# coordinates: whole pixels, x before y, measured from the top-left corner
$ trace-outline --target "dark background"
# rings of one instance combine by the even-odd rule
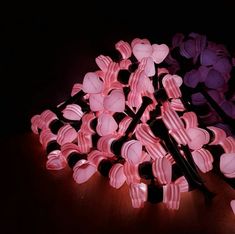
[[[2,125],[0,130],[2,154],[3,192],[3,208],[1,212],[3,216],[3,227],[0,233],[93,233],[108,232],[127,233],[148,231],[161,233],[174,231],[184,233],[190,232],[219,233],[235,233],[234,220],[228,204],[229,200],[235,196],[234,192],[219,180],[209,178],[212,188],[217,191],[226,190],[229,195],[217,197],[215,208],[206,208],[199,194],[187,195],[179,213],[169,213],[160,206],[148,207],[141,211],[131,209],[126,187],[119,192],[114,191],[98,176],[90,182],[84,185],[78,186],[73,182],[70,171],[54,173],[45,171],[45,163],[44,154],[38,142],[38,138],[30,132],[30,117],[46,109],[47,105],[56,105],[69,96],[72,87],[75,82],[81,82],[85,73],[96,69],[94,58],[101,54],[107,54],[118,40],[122,39],[130,42],[134,37],[149,38],[152,42],[169,44],[172,36],[177,32],[188,33],[192,31],[206,34],[210,40],[226,44],[231,53],[235,56],[234,16],[235,2],[231,1],[210,2],[204,1],[172,1],[166,2],[156,1],[152,2],[148,1],[135,2],[119,1],[106,3],[99,1],[95,3],[88,1],[73,5],[56,4],[52,6],[38,4],[34,6],[24,4],[5,6],[0,8],[0,82],[1,112],[0,116]],[[212,226],[207,225],[206,218],[208,215]]]

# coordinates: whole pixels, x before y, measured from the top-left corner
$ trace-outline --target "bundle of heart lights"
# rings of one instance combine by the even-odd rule
[[[235,124],[235,103],[234,105],[235,98],[234,91],[229,90],[229,82],[231,78],[231,74],[235,72],[234,66],[235,64],[235,59],[231,57],[224,45],[215,43],[207,40],[206,36],[195,33],[190,33],[187,37],[180,33],[177,33],[172,40],[172,44],[170,48],[170,52],[165,60],[167,67],[170,72],[179,74],[184,80],[186,92],[184,92],[188,97],[200,119],[207,125],[214,125],[224,129],[228,135],[234,134]]]
[[[51,170],[60,170],[68,166],[73,170],[73,178],[79,184],[86,182],[96,173],[108,178],[111,187],[118,189],[126,183],[129,187],[129,195],[134,208],[142,208],[145,202],[156,203],[164,202],[169,209],[179,209],[181,193],[199,189],[208,201],[215,195],[206,186],[200,174],[213,170],[217,172],[227,182],[233,186],[235,175],[235,140],[222,129],[214,126],[206,126],[198,120],[190,102],[182,96],[181,88],[184,84],[182,78],[178,75],[173,75],[161,65],[169,52],[169,48],[164,44],[152,44],[146,39],[134,39],[130,44],[121,40],[115,46],[113,57],[99,55],[95,61],[100,70],[89,72],[84,76],[83,83],[74,85],[69,99],[52,109],[48,109],[31,119],[32,131],[39,136],[40,141],[47,154],[46,169]]]

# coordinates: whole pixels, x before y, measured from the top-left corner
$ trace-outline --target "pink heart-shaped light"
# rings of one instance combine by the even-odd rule
[[[159,44],[154,44],[152,45],[153,49],[152,57],[155,63],[158,64],[162,62],[167,56],[169,53],[169,48],[166,44],[162,44],[158,45]]]
[[[87,158],[89,162],[90,162],[97,167],[98,167],[100,162],[104,159],[106,158],[105,155],[105,153],[98,150],[93,150],[88,154]]]
[[[64,158],[67,159],[70,154],[74,152],[80,153],[78,149],[78,146],[76,144],[72,143],[65,143],[65,144],[61,146],[61,152]]]
[[[79,121],[82,117],[83,116],[83,112],[80,106],[76,104],[69,104],[71,105],[67,105],[65,109],[61,112],[63,112],[63,115],[66,119],[71,120],[75,120]]]
[[[189,190],[189,185],[187,180],[186,180],[185,176],[183,176],[179,177],[177,180],[176,179],[174,183],[178,185],[180,189],[181,194],[183,192],[188,192]]]
[[[123,112],[125,108],[125,98],[124,94],[122,90],[113,90],[106,98],[105,96],[104,103],[104,108],[112,112]]]
[[[169,184],[171,182],[172,176],[172,166],[170,162],[167,158],[163,157],[164,158],[158,158],[153,162],[152,166],[152,170],[154,175],[158,180],[161,184]]]
[[[226,132],[222,129],[214,126],[210,126],[206,128],[210,129],[213,133],[214,137],[214,139],[211,143],[210,141],[210,145],[216,145],[220,143],[220,142],[224,142],[224,141],[226,138]]]
[[[97,66],[102,70],[100,71],[106,72],[110,63],[112,62],[112,59],[108,56],[101,55],[99,56],[95,59]]]
[[[186,129],[191,128],[196,128],[198,125],[197,114],[196,116],[195,112],[189,111],[191,112],[186,112],[180,117],[184,120],[186,127],[185,127]]]
[[[58,119],[56,115],[50,110],[46,110],[42,112],[40,118],[41,116],[41,120],[45,123],[44,124],[43,128],[48,128],[51,122],[54,120]]]
[[[122,146],[121,152],[122,156],[130,163],[133,164],[137,164],[141,162],[142,152],[142,145],[140,141],[135,140],[131,140],[127,142]]]
[[[151,45],[149,44],[136,44],[133,48],[133,53],[135,57],[136,57],[138,61],[141,61],[143,58],[150,57],[153,51],[153,49]]]
[[[39,140],[42,145],[45,150],[49,142],[56,141],[57,137],[55,134],[53,134],[49,128],[45,128],[41,131],[40,135]]]
[[[139,77],[136,89],[137,92],[144,92],[146,91],[150,93],[154,93],[154,89],[153,85],[151,81],[144,71],[142,72],[141,72]]]
[[[96,172],[96,166],[89,162],[84,160],[84,162],[80,163],[81,159],[74,167],[73,169],[74,173],[73,172],[73,177],[76,182],[76,183],[80,184],[85,182],[89,180],[94,173]]]
[[[103,89],[103,83],[100,79],[97,74],[93,72],[90,72],[86,74],[83,80],[83,91],[87,93],[100,93]]]
[[[79,131],[77,135],[78,147],[79,152],[83,153],[84,154],[88,153],[90,150],[92,146],[92,140],[91,135],[89,132],[88,134],[84,132],[80,131]]]
[[[71,96],[73,96],[77,93],[82,90],[82,84],[78,83],[75,83],[73,86],[71,93]]]
[[[127,59],[131,56],[132,52],[132,50],[129,44],[129,43],[126,42],[121,40],[122,41],[120,41],[115,44],[115,48],[119,51],[122,56],[123,59]]]
[[[166,203],[168,209],[178,210],[179,209],[180,201],[180,189],[179,185],[175,184],[168,184],[164,186],[163,187],[163,203]]]
[[[132,203],[133,208],[138,208],[143,207],[144,203],[147,199],[147,185],[143,183],[131,183],[129,187],[129,192]]]
[[[154,76],[156,72],[153,59],[152,57],[147,57],[145,62],[145,66],[144,71],[147,76],[150,77]]]
[[[77,133],[75,129],[68,124],[59,129],[57,136],[57,142],[61,145],[66,144],[64,143],[69,143],[76,139],[77,135]]]
[[[109,174],[110,180],[110,185],[115,188],[118,189],[123,185],[126,180],[126,177],[124,173],[123,165],[119,163],[115,164],[111,169]]]
[[[222,154],[220,158],[220,169],[223,174],[227,177],[230,178],[234,178],[235,176],[235,153],[224,153],[226,154]]]
[[[32,131],[36,134],[39,134],[39,129],[42,130],[45,126],[45,122],[41,117],[40,115],[36,115],[32,117],[31,120],[31,125],[32,123],[31,127]]]
[[[139,183],[141,179],[138,172],[138,165],[130,164],[132,163],[125,162],[123,167],[125,176],[126,176],[126,183],[129,185],[133,183]]]
[[[90,94],[89,99],[90,109],[95,112],[98,111],[104,110],[103,109],[104,107],[103,106],[104,96],[102,94],[98,93],[99,94]]]
[[[102,113],[98,118],[98,121],[96,129],[97,133],[101,136],[103,136],[107,135],[112,134],[117,130],[118,126],[116,122],[113,117],[109,114]]]
[[[193,159],[196,164],[200,170],[204,173],[208,172],[208,171],[212,170],[213,166],[212,165],[213,161],[213,157],[209,151],[205,149],[199,149],[201,150],[196,150],[192,152]]]
[[[48,159],[46,165],[47,170],[60,170],[66,167],[67,163],[65,159],[62,155],[60,151],[58,150],[52,152],[48,155]]]
[[[162,80],[162,83],[164,87],[169,98],[178,98],[182,96],[181,92],[179,88],[182,84],[183,82],[181,77],[180,76],[167,74],[167,76],[166,74]]]
[[[132,49],[135,45],[140,44],[147,44],[151,45],[150,41],[148,39],[144,39],[136,38],[132,40],[131,45]]]
[[[193,150],[197,150],[201,148],[202,148],[203,145],[208,143],[209,141],[209,133],[203,129],[199,128],[188,128],[186,131],[188,135],[191,140],[188,143],[189,148]]]

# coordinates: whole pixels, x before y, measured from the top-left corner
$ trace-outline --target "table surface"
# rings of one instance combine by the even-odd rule
[[[4,223],[3,230],[7,233],[200,233],[226,233],[230,234],[235,233],[235,216],[230,207],[230,200],[235,198],[235,191],[218,177],[212,173],[203,176],[207,185],[216,195],[210,204],[206,204],[201,193],[197,191],[182,194],[180,208],[178,211],[169,210],[162,204],[158,204],[154,205],[146,203],[143,209],[136,209],[132,208],[126,184],[118,190],[113,189],[109,184],[107,179],[97,173],[87,182],[80,185],[76,184],[72,177],[72,171],[69,167],[59,171],[47,171],[45,167],[45,162],[46,156],[38,140],[38,136],[31,133],[26,133],[13,137],[7,137],[1,142],[7,150],[2,154],[14,159],[9,168],[4,170],[6,179],[4,179],[5,187],[3,191],[8,193],[3,205]]]

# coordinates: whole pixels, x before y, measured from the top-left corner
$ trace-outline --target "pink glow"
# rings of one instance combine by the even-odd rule
[[[82,84],[74,84],[71,94],[72,97],[80,91],[84,92],[83,99],[90,104],[90,111],[83,113],[82,108],[71,98],[63,103],[70,103],[62,111],[63,117],[71,121],[62,120],[55,123],[55,128],[63,123],[68,122],[59,129],[57,135],[52,133],[49,127],[51,123],[60,117],[48,109],[30,119],[33,133],[40,134],[39,139],[45,150],[51,141],[57,141],[62,150],[54,150],[48,154],[46,166],[47,170],[59,170],[66,167],[68,158],[72,153],[78,153],[70,158],[69,164],[73,169],[73,178],[79,184],[86,182],[98,171],[103,175],[109,175],[109,185],[116,189],[121,188],[126,181],[129,188],[129,193],[133,208],[141,208],[147,200],[148,191],[147,186],[153,183],[160,188],[163,188],[163,201],[169,209],[178,210],[180,203],[180,193],[189,191],[189,183],[184,176],[176,177],[187,174],[182,170],[183,174],[175,173],[172,177],[172,168],[177,165],[181,171],[181,166],[175,155],[169,153],[166,141],[154,135],[149,125],[155,118],[162,119],[170,134],[178,144],[178,149],[184,160],[190,161],[183,149],[182,145],[188,146],[196,165],[203,174],[211,170],[214,158],[206,146],[213,137],[208,133],[212,131],[215,139],[209,144],[222,146],[225,152],[220,159],[220,170],[227,178],[235,178],[235,141],[233,137],[227,137],[225,132],[219,128],[211,126],[206,130],[198,127],[197,115],[193,112],[187,112],[183,103],[181,88],[183,81],[180,76],[172,74],[172,68],[156,68],[155,64],[161,63],[164,59],[171,62],[174,70],[180,70],[179,63],[171,55],[167,56],[170,49],[164,44],[152,44],[146,39],[135,38],[131,44],[122,40],[116,43],[115,47],[122,57],[119,61],[115,62],[108,56],[101,55],[96,58],[96,63],[99,68],[95,71],[86,73]],[[197,62],[200,55],[201,65],[185,74],[183,82],[190,87],[196,87],[200,82],[204,82],[210,95],[225,111],[231,115],[235,113],[234,105],[225,99],[223,93],[228,88],[225,83],[230,77],[231,65],[228,55],[224,49],[210,43],[206,44],[206,37],[193,33],[187,38],[180,34],[173,38],[172,48],[179,46],[181,55],[191,59],[193,63]],[[153,101],[145,110],[135,128],[128,136],[129,138],[122,144],[120,155],[115,155],[112,143],[124,136],[133,118],[133,114],[129,114],[127,106],[131,109],[133,113],[137,113],[143,102],[144,95]],[[161,84],[159,80],[155,88],[156,73],[163,75],[162,84],[168,98],[165,102],[158,103],[156,93]],[[197,104],[205,104],[206,100],[200,93],[192,94],[192,103]],[[118,79],[118,75],[128,76],[130,74],[128,84],[122,84]],[[218,118],[211,113],[201,118],[207,119]],[[235,199],[230,204],[235,213]],[[81,125],[79,130],[72,121],[79,121],[77,126]],[[120,74],[119,70],[127,70]],[[145,180],[148,185],[141,182]],[[138,61],[132,56],[132,52]],[[161,108],[161,116],[158,108]]]

